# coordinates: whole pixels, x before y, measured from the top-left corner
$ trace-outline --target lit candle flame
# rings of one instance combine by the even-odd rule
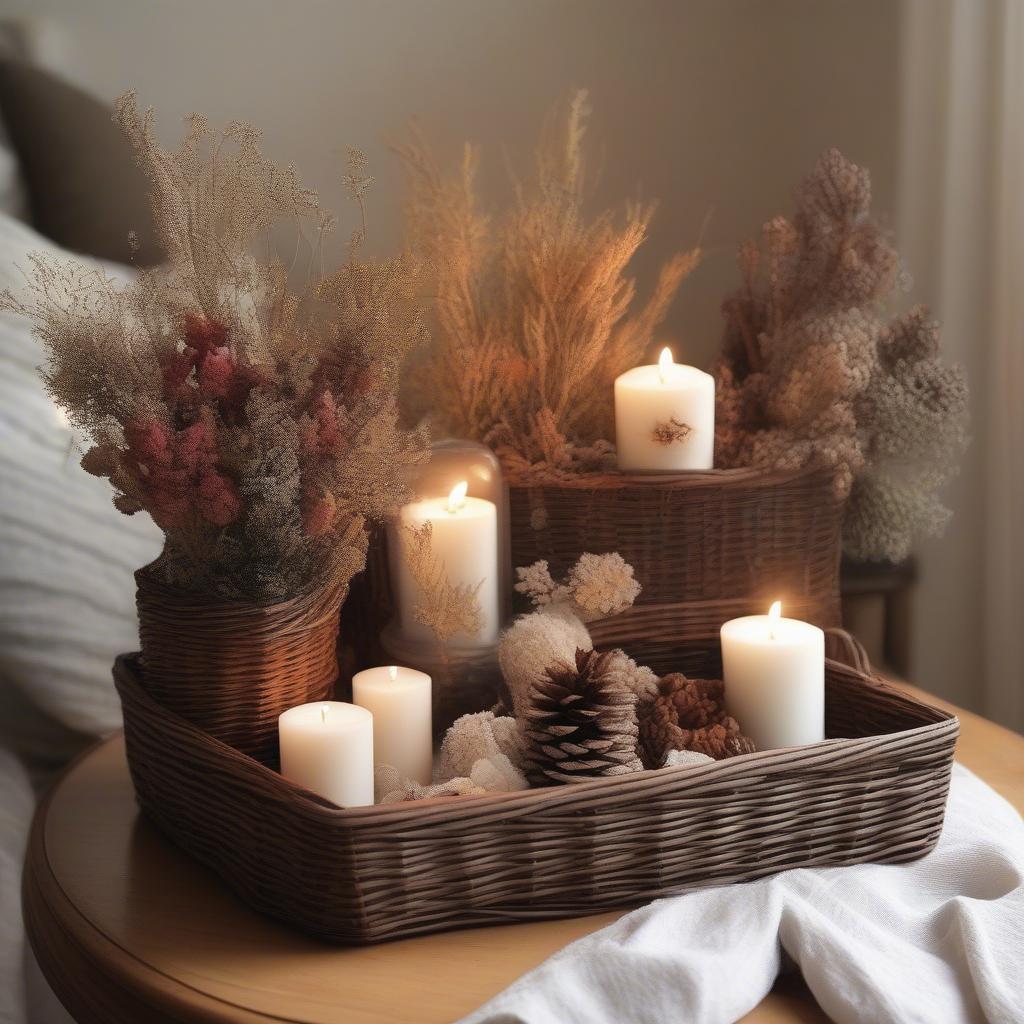
[[[449,495],[448,500],[447,509],[450,514],[454,514],[464,506],[468,489],[468,485],[467,481],[459,481],[452,489]]]
[[[771,639],[774,640],[776,636],[775,631],[775,624],[781,619],[782,602],[777,600],[771,604],[768,614],[769,622],[769,634]]]
[[[661,353],[658,362],[658,370],[660,379],[663,384],[667,383],[667,379],[670,368],[673,366],[673,356],[669,347],[664,347]]]
[[[389,678],[392,682],[397,680],[398,670],[397,666],[388,666],[388,674]]]

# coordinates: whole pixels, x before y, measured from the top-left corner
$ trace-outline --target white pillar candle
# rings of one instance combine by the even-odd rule
[[[374,802],[373,717],[365,708],[341,702],[327,701],[293,707],[279,716],[279,733],[282,775],[298,785],[325,798],[342,807],[368,806]]]
[[[781,602],[775,602],[768,615],[754,615],[731,620],[723,624],[720,631],[726,706],[744,733],[752,739],[760,751],[817,742],[824,739],[824,633],[820,628],[800,620],[781,618]]]
[[[670,349],[665,348],[657,365],[640,366],[626,372],[616,379],[614,389],[617,452],[619,469],[623,471],[652,471],[656,472],[711,469],[713,465],[715,390],[714,377],[694,367],[674,363]]]
[[[427,522],[431,523],[431,550],[444,569],[449,583],[454,586],[480,587],[476,593],[481,612],[481,625],[474,635],[456,634],[452,642],[458,646],[480,647],[496,644],[499,630],[499,596],[498,529],[497,508],[492,501],[466,496],[467,484],[463,481],[456,485],[448,496],[422,499],[405,506],[399,512],[399,525],[417,529]],[[415,620],[414,609],[421,599],[421,591],[410,570],[401,543],[392,542],[391,555],[396,567],[398,613],[402,634],[406,640],[433,644],[435,639],[429,628]]]
[[[352,679],[354,703],[370,711],[373,717],[373,744],[375,765],[391,765],[402,777],[427,785],[432,781],[433,757],[431,676],[406,667],[388,666],[367,669],[356,674]]]

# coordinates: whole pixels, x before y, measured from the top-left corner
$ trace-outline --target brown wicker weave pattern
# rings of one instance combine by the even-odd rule
[[[820,471],[776,472],[742,469],[655,476],[637,475],[582,476],[567,484],[509,487],[513,566],[522,566],[546,558],[555,576],[563,575],[583,552],[617,552],[632,565],[643,589],[636,607],[618,621],[595,625],[595,640],[618,644],[617,636],[632,636],[634,650],[656,669],[666,653],[665,643],[678,644],[678,637],[714,637],[723,621],[740,615],[766,611],[772,601],[782,599],[787,613],[828,627],[840,624],[838,576],[843,508],[834,496],[830,476]]]
[[[219,740],[270,766],[278,764],[277,718],[288,707],[330,697],[338,674],[336,651],[340,607],[345,597],[335,589],[315,592],[272,605],[201,601],[163,585],[143,569],[136,573],[141,648],[147,689],[154,700]]]
[[[140,685],[135,658],[121,658],[114,669],[124,708],[128,759],[141,806],[169,837],[219,874],[255,909],[329,940],[356,945],[455,927],[591,913],[709,884],[748,880],[789,867],[916,859],[933,847],[941,828],[958,725],[955,717],[916,702],[859,671],[830,660],[827,665],[827,730],[831,740],[813,746],[746,755],[693,768],[669,769],[516,793],[342,810],[289,784],[278,775],[159,707]]]

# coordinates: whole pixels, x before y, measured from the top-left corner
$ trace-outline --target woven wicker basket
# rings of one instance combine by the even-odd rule
[[[141,654],[146,689],[153,700],[216,739],[271,767],[278,764],[277,718],[288,707],[330,697],[339,672],[336,649],[343,592],[336,588],[317,590],[283,602],[268,605],[205,601],[160,583],[148,568],[136,572]]]
[[[596,644],[619,645],[623,636],[632,637],[634,650],[653,668],[663,671],[676,667],[665,660],[681,637],[714,639],[724,620],[766,610],[773,600],[782,599],[788,615],[828,627],[840,626],[839,574],[843,505],[834,495],[831,476],[820,470],[768,472],[752,468],[655,475],[616,474],[570,477],[556,484],[531,485],[513,480],[509,488],[512,564],[520,567],[545,558],[556,576],[564,574],[583,552],[618,552],[633,568],[643,590],[636,606],[625,616],[592,625]]]
[[[216,871],[252,908],[317,936],[344,944],[363,944],[449,928],[586,914],[711,884],[748,880],[791,867],[913,860],[933,848],[941,829],[958,726],[956,717],[913,701],[854,666],[827,662],[827,741],[812,746],[746,755],[697,767],[676,768],[521,792],[342,810],[301,789],[159,706],[141,685],[136,658],[119,658],[114,674],[124,707],[127,751],[138,799],[149,816],[174,842]]]

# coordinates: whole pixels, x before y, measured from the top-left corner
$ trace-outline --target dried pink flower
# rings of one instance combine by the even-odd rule
[[[315,194],[302,187],[291,165],[277,166],[259,152],[259,132],[237,121],[216,132],[199,114],[191,117],[183,144],[171,151],[157,141],[152,112],[140,113],[131,94],[120,99],[116,115],[152,185],[153,214],[168,261],[123,285],[75,263],[32,256],[24,299],[0,292],[0,306],[31,316],[48,356],[43,376],[51,394],[95,445],[84,459],[88,471],[109,477],[121,512],[148,511],[166,534],[165,552],[155,568],[167,582],[231,598],[280,599],[312,586],[343,585],[364,566],[368,523],[389,517],[409,498],[406,467],[427,457],[426,431],[405,431],[398,426],[397,389],[407,354],[425,339],[420,263],[407,252],[391,260],[364,261],[352,245],[342,266],[298,295],[289,290],[287,270],[279,262],[261,263],[251,255],[277,220],[293,226],[306,221],[321,238],[332,225]],[[369,182],[356,153],[347,182],[358,205]]]
[[[337,512],[337,504],[332,494],[328,490],[306,498],[303,508],[303,523],[306,533],[311,537],[317,537],[328,531],[332,526],[335,520]]]

